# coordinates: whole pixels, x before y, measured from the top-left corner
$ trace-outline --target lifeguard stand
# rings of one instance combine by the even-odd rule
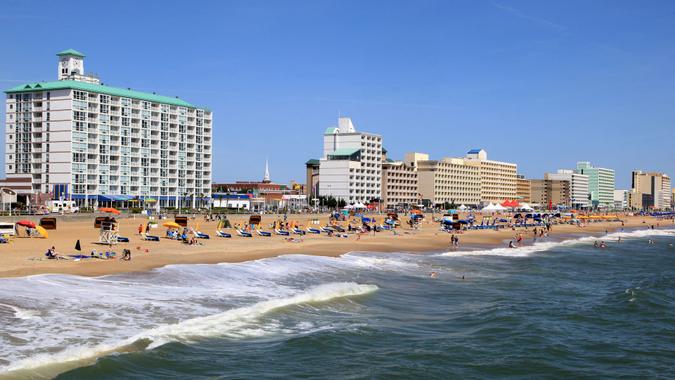
[[[117,222],[113,220],[110,219],[101,221],[100,228],[99,239],[99,243],[108,245],[117,244],[119,235],[118,234]]]

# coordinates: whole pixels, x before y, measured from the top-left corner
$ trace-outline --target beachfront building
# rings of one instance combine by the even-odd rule
[[[632,171],[632,187],[630,197],[630,207],[635,209],[648,210],[660,210],[669,209],[671,202],[672,191],[670,178],[667,174],[654,172]]]
[[[578,162],[576,172],[588,176],[588,183],[590,198],[590,207],[605,208],[611,208],[614,204],[614,200],[613,193],[615,189],[615,174],[613,169],[593,167],[590,162]]]
[[[570,189],[571,189],[570,182],[566,180],[552,179],[544,178],[546,179],[534,179],[530,180],[531,186],[531,198],[534,203],[550,209],[558,207],[569,208],[571,204]]]
[[[558,169],[557,173],[545,173],[545,179],[565,181],[569,181],[569,205],[575,209],[585,209],[590,206],[590,202],[588,198],[589,191],[588,180],[588,175],[577,173],[573,170]]]
[[[304,187],[305,193],[311,201],[312,200],[318,198],[319,183],[320,175],[319,177],[320,161],[317,159],[310,159],[305,163],[306,169],[306,182]]]
[[[469,206],[478,206],[481,202],[481,177],[480,162],[458,158],[443,158],[439,160],[429,160],[427,155],[423,155],[427,158],[416,161],[418,176],[419,193],[424,203],[429,203],[433,205],[442,205],[448,203],[453,203],[458,206],[462,204]]]
[[[337,126],[326,129],[323,136],[323,155],[319,162],[319,196],[325,197],[330,196],[338,200],[344,200],[347,204],[366,203],[381,200],[382,174],[382,136],[375,134],[357,131],[349,117],[340,117]]]
[[[478,162],[480,171],[481,193],[480,198],[482,203],[495,202],[502,202],[508,199],[515,199],[517,195],[517,164],[511,163],[488,160],[486,151],[482,149],[471,149],[464,158],[468,162]]]
[[[84,73],[84,54],[70,49],[58,53],[58,81],[26,83],[6,90],[6,142],[5,171],[9,180],[17,181],[21,178],[30,185],[32,193],[48,193],[52,199],[73,199],[80,205],[96,206],[100,202],[107,202],[137,200],[150,204],[168,207],[196,207],[208,205],[211,193],[212,157],[212,112],[177,98],[103,85],[97,77]]]
[[[531,202],[531,197],[530,180],[526,179],[524,175],[517,175],[516,190],[516,199],[521,202]]]
[[[388,208],[401,207],[406,208],[420,203],[420,199],[418,186],[417,163],[418,159],[428,159],[428,155],[424,155],[417,153],[408,153],[403,161],[394,161],[385,157],[382,166],[382,201],[384,206]]]
[[[628,208],[629,207],[630,199],[630,191],[628,190],[615,190],[614,193],[614,209],[617,210],[624,210]]]

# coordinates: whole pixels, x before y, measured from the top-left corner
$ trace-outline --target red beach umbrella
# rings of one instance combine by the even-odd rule
[[[28,220],[22,220],[16,223],[17,225],[29,228],[35,228],[36,226],[37,225],[33,222]]]

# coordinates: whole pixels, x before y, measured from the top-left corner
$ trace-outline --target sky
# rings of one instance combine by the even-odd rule
[[[327,1],[105,1],[4,1],[0,2],[0,37],[4,41],[0,61],[0,86],[3,90],[26,82],[57,79],[57,52],[71,47],[86,54],[85,70],[97,73],[105,84],[178,97],[214,111],[213,182],[263,179],[265,159],[269,159],[272,180],[283,183],[293,180],[305,182],[304,162],[322,155],[322,131],[336,124],[338,116],[350,116],[358,130],[381,134],[390,158],[399,159],[408,151],[427,152],[434,158],[463,156],[470,148],[485,148],[490,159],[517,163],[519,172],[530,178],[542,178],[545,172],[575,167],[577,161],[591,161],[594,165],[616,169],[617,188],[629,188],[632,169],[675,173],[675,1],[448,1]]]

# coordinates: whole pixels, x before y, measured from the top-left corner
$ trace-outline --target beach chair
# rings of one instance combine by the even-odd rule
[[[266,237],[270,237],[273,235],[269,232],[260,230],[256,230],[257,234],[260,236]]]
[[[309,227],[307,228],[307,232],[314,234],[320,234],[321,232],[320,230],[315,228]]]
[[[223,238],[231,238],[232,236],[231,234],[223,232],[224,231],[217,230],[216,233],[217,236]]]
[[[326,233],[333,233],[336,231],[332,228],[327,226],[325,227],[321,227],[320,231]]]
[[[117,238],[117,242],[124,243],[128,243],[130,242],[128,237],[124,237],[118,236]]]
[[[305,235],[306,233],[306,231],[304,231],[296,227],[291,231],[295,234],[300,235]]]
[[[290,236],[290,235],[289,231],[282,230],[276,229],[275,232],[277,235],[284,236]]]
[[[252,236],[252,234],[246,231],[240,230],[236,230],[238,236],[243,237],[251,238]]]
[[[142,233],[141,236],[142,240],[149,241],[154,241],[159,242],[160,240],[161,239],[157,236],[148,235],[144,233]]]

